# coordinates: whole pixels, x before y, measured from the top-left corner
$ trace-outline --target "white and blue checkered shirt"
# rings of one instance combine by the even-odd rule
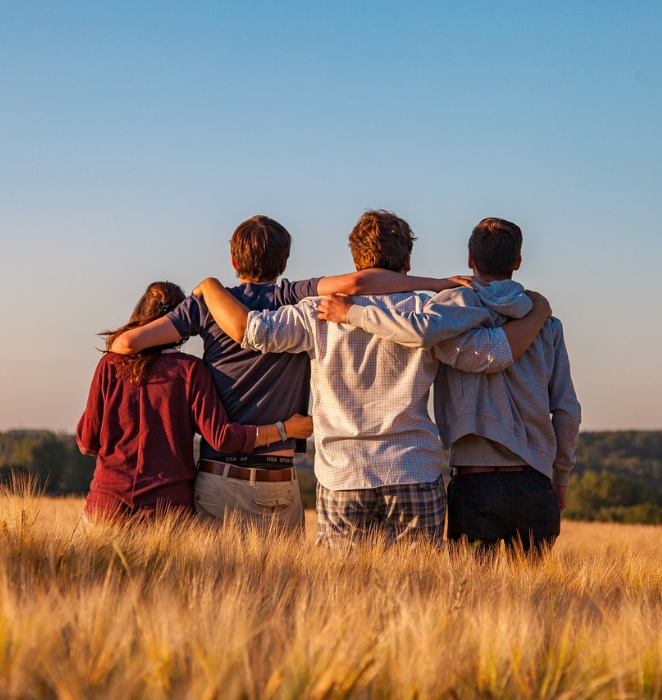
[[[307,352],[311,359],[313,416],[316,451],[315,472],[320,483],[329,490],[345,490],[434,481],[441,473],[441,450],[437,427],[430,417],[427,408],[430,388],[436,376],[438,360],[433,351],[405,347],[345,324],[328,323],[317,319],[318,297],[306,299],[295,306],[284,306],[276,311],[250,312],[243,346],[263,352]],[[488,319],[484,308],[458,308],[448,313],[448,339],[463,334],[455,364],[458,368],[468,371],[502,368],[512,362],[510,347],[502,329],[482,328],[465,333]],[[404,312],[421,312],[428,296],[410,293],[354,297],[354,303],[364,306],[371,304]]]

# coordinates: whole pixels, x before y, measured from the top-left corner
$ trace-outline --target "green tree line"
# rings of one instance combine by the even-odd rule
[[[603,431],[581,433],[577,454],[577,463],[570,480],[568,506],[564,517],[575,519],[638,523],[662,524],[662,431]],[[79,453],[73,436],[42,430],[14,430],[0,433],[0,479],[7,480],[12,470],[30,471],[36,475],[49,495],[82,494],[88,490],[96,459]],[[302,465],[300,481],[304,492],[304,501],[308,507],[314,504],[315,479],[310,468],[310,456]]]
[[[568,494],[568,507],[564,516],[574,519],[635,523],[662,524],[662,431],[602,431],[581,433],[576,456],[576,465],[571,476]]]
[[[77,447],[74,436],[43,430],[13,430],[0,433],[0,480],[8,481],[12,471],[23,471],[32,473],[37,476],[41,485],[49,495],[78,494],[86,493],[90,484],[95,464],[96,458],[82,454]]]

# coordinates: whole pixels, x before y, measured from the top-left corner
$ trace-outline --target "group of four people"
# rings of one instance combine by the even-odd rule
[[[511,280],[521,261],[522,233],[513,222],[486,218],[475,227],[468,244],[472,278],[431,279],[408,275],[414,236],[407,222],[387,211],[368,211],[357,223],[348,238],[357,273],[292,282],[276,280],[284,272],[292,239],[276,221],[260,215],[241,224],[232,235],[230,255],[241,284],[229,290],[209,277],[187,298],[171,283],[151,284],[128,325],[109,335],[78,430],[79,447],[99,456],[86,507],[88,514],[149,514],[162,504],[194,509],[204,517],[222,519],[232,511],[245,521],[301,529],[304,511],[292,456],[313,429],[307,414],[311,393],[316,452],[318,542],[334,546],[380,531],[388,542],[421,538],[442,541],[446,517],[440,435],[453,469],[448,498],[448,537],[491,546],[501,540],[539,548],[557,537],[578,435],[580,412],[572,383],[560,322],[552,316],[546,299]],[[203,337],[205,370],[202,362],[175,349],[193,334]],[[199,465],[193,462],[192,433],[202,433]],[[428,415],[428,398],[434,384],[435,422]],[[432,298],[414,291],[421,288],[438,293]]]

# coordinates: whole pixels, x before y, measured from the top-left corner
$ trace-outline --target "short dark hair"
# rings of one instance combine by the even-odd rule
[[[284,272],[289,255],[292,240],[289,232],[280,224],[267,216],[259,215],[251,218],[240,224],[234,232],[230,241],[231,247],[231,253],[235,261],[237,275],[241,278],[256,282],[275,279]]]
[[[416,239],[408,223],[391,212],[383,210],[371,210],[363,214],[357,222],[349,237],[349,243],[356,269],[379,268],[396,271],[401,271],[407,267],[408,258],[413,248],[413,243]]]
[[[478,270],[485,275],[510,277],[520,257],[522,244],[522,231],[516,224],[500,218],[488,217],[479,222],[473,230],[468,245],[470,253]]]

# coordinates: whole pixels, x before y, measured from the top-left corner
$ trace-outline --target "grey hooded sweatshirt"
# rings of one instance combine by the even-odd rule
[[[526,463],[551,478],[555,485],[567,485],[570,471],[574,465],[581,417],[580,408],[574,389],[560,320],[550,317],[529,349],[509,367],[500,372],[471,374],[456,369],[452,363],[440,365],[434,392],[435,416],[444,447],[451,450],[451,464],[457,464],[454,453],[461,439],[461,465],[468,466],[471,453],[475,455],[475,465],[485,465],[480,456],[496,451],[488,447],[489,441],[505,447],[503,464]],[[459,288],[442,292],[428,301],[423,313],[399,313],[374,307],[352,306],[348,315],[348,322],[378,336],[412,347],[431,347],[444,337],[444,306],[483,307],[489,311],[492,327],[497,327],[512,319],[521,318],[531,309],[532,304],[521,285],[511,280],[501,280],[476,289]],[[442,340],[447,345],[453,340]]]

